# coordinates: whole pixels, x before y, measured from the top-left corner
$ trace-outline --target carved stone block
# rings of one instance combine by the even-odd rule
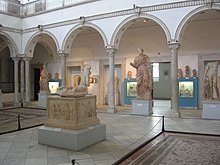
[[[56,96],[58,97],[47,97],[47,108],[45,126],[59,128],[74,130],[78,130],[84,128],[94,125],[99,124],[100,122],[98,118],[97,119],[96,106],[96,96],[89,96],[72,98],[68,97],[62,97]]]

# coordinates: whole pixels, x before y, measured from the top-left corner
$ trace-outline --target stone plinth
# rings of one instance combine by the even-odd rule
[[[57,96],[57,97],[52,96],[52,97],[48,96],[47,99],[47,108],[45,126],[50,127],[60,128],[73,130],[77,130],[101,123],[97,117],[96,108],[96,96],[89,96],[72,98],[68,97],[61,97]]]
[[[148,101],[149,100],[143,100],[133,99],[132,102],[132,114],[141,115],[149,115],[153,113],[152,110],[152,100]]]
[[[4,108],[3,107],[2,98],[2,93],[0,88],[0,109]]]
[[[38,141],[39,143],[61,148],[69,149],[77,151],[104,140],[106,139],[106,126],[100,123],[99,119],[97,118],[96,107],[96,96],[89,96],[72,98],[68,97],[50,96],[47,99],[47,108],[45,126],[40,127],[38,130]]]
[[[47,96],[49,96],[51,95],[47,92],[49,91],[40,91],[40,93],[38,93],[38,106],[44,108],[48,107],[47,106]]]
[[[38,140],[40,144],[45,144],[51,146],[78,151],[83,149],[98,142],[102,141],[106,139],[106,126],[102,124],[96,124],[98,125],[91,126],[83,129],[77,130],[70,130],[58,128],[54,128],[48,127],[43,126],[38,129]]]
[[[210,100],[208,101],[203,101],[203,107],[202,118],[211,119],[220,119],[220,101]]]

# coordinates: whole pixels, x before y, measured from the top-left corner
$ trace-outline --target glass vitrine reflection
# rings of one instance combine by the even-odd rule
[[[127,96],[137,96],[137,90],[136,92],[137,82],[127,82]]]
[[[194,95],[193,90],[194,92],[193,86],[193,82],[191,81],[181,81],[183,82],[179,82],[179,97],[193,97]]]
[[[57,89],[59,86],[59,82],[58,81],[56,82],[49,82],[49,89],[51,92],[51,94],[55,94],[57,90]]]

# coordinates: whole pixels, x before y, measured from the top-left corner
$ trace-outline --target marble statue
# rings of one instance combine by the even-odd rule
[[[118,79],[117,75],[115,75],[114,80],[114,87],[115,101],[115,105],[119,105],[119,87],[118,89],[119,77]]]
[[[193,71],[193,77],[197,77],[197,73],[196,69],[193,69],[192,73]]]
[[[186,66],[185,67],[185,77],[190,77],[190,69],[188,65]]]
[[[52,79],[52,77],[51,73],[48,73],[48,80]]]
[[[79,85],[76,87],[71,87],[73,86],[67,87],[61,87],[57,88],[57,90],[56,94],[57,94],[62,97],[83,97],[88,93],[87,91],[87,87],[85,86]]]
[[[178,69],[178,78],[179,78],[183,77],[182,70],[183,69]]]
[[[75,75],[74,78],[74,87],[77,87],[80,83],[81,78],[80,75]]]
[[[83,97],[88,94],[88,89],[87,89],[90,84],[89,78],[91,73],[90,71],[91,67],[90,65],[86,64],[85,63],[83,70],[82,76],[82,80],[80,85],[77,85],[73,87],[72,86],[68,87],[59,87],[57,90],[56,94],[60,95],[62,97]]]
[[[132,77],[132,71],[128,71],[127,74],[127,79],[131,79]]]
[[[58,80],[59,80],[59,74],[57,73],[55,73],[55,78],[53,79]]]
[[[43,66],[43,68],[41,72],[40,79],[40,90],[43,91],[48,91],[49,89],[48,76],[49,78],[48,73],[48,71],[46,67],[46,63],[44,63]]]
[[[86,86],[90,86],[90,77],[91,73],[90,69],[91,71],[91,66],[87,64],[85,64],[83,70],[83,72],[81,78],[82,78],[81,81],[81,85]]]
[[[217,78],[218,74],[218,63],[217,61],[215,62],[211,62],[207,63],[207,64],[204,74],[204,94],[206,99],[211,99],[209,100],[216,98],[214,97],[219,98],[219,90],[217,86],[218,80]],[[215,95],[217,96],[214,96]]]
[[[137,86],[137,99],[146,100],[151,100],[152,98],[152,94],[153,84],[152,79],[151,66],[149,57],[146,55],[142,53],[144,52],[143,48],[138,48],[137,50],[138,54],[139,55],[134,58],[134,62],[132,62],[129,64],[135,68],[136,68],[136,72]]]

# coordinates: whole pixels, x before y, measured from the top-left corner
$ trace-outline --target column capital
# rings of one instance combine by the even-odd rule
[[[118,49],[115,48],[110,46],[107,46],[106,49],[107,53],[109,53],[109,55],[115,55],[113,54],[117,53]]]
[[[168,44],[169,48],[172,49],[179,49],[181,45],[180,44],[175,42],[172,42]]]
[[[60,57],[66,57],[70,54],[68,53],[67,53],[61,50],[59,50],[58,53]]]
[[[22,59],[25,61],[29,61],[33,58],[31,57],[23,57]]]
[[[16,57],[12,57],[12,60],[17,61],[18,61],[22,58]]]

